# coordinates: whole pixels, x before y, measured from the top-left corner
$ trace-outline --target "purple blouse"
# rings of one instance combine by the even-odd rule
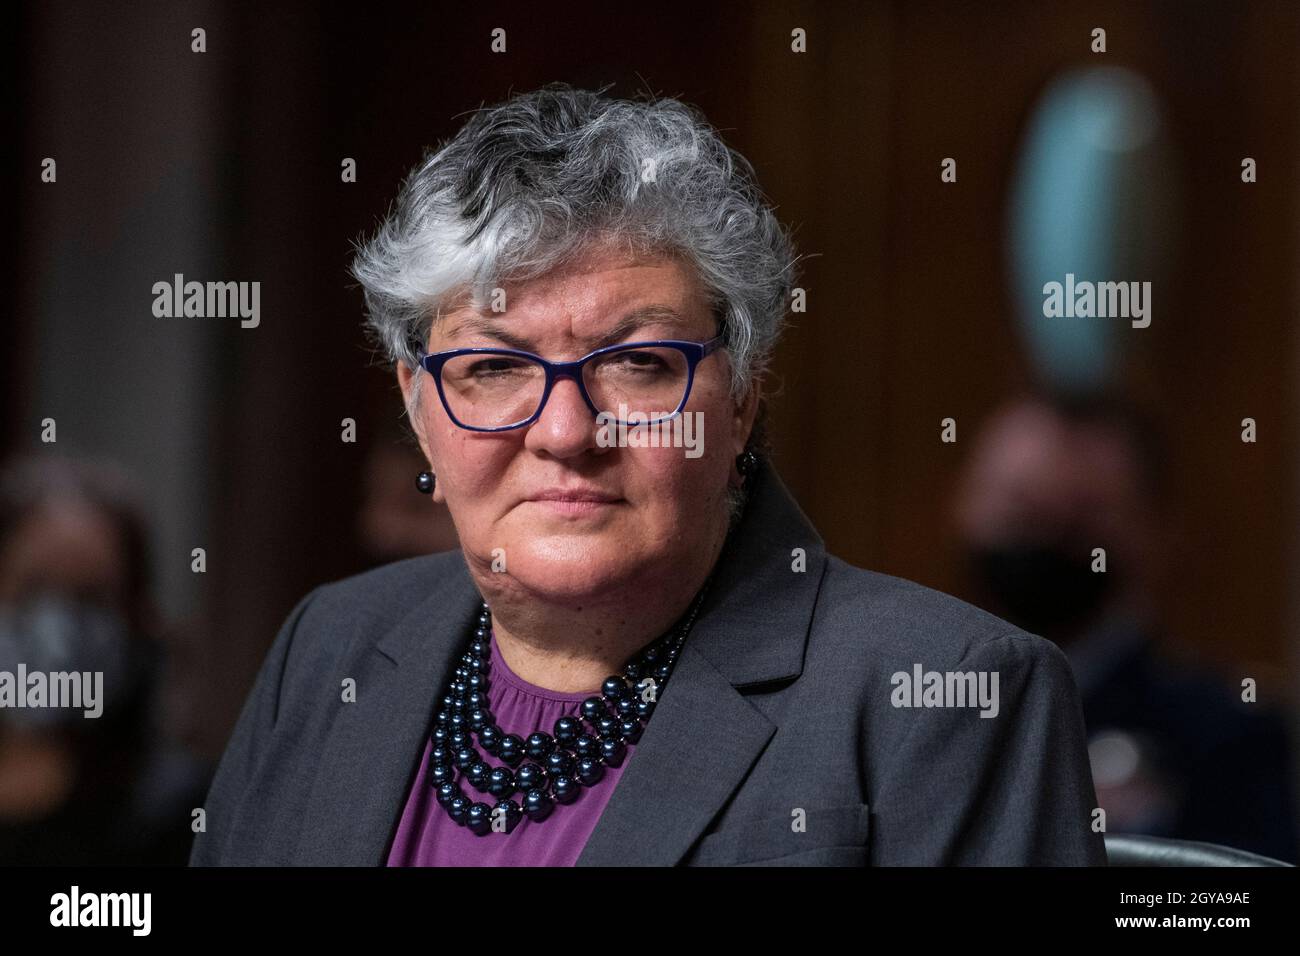
[[[432,742],[426,740],[419,768],[403,811],[387,861],[387,866],[574,866],[623,772],[636,749],[629,743],[626,756],[618,768],[608,767],[595,787],[582,787],[579,797],[571,804],[556,804],[549,817],[537,823],[525,815],[511,833],[489,831],[481,836],[455,823],[438,803],[427,773]],[[525,681],[507,668],[492,631],[488,696],[489,706],[500,728],[525,739],[537,729],[552,734],[555,721],[561,716],[577,714],[583,699],[600,693],[599,689],[572,693],[556,693]],[[488,794],[481,794],[465,783],[466,796],[492,805],[496,801]],[[505,766],[501,761],[481,751],[483,759],[491,766]]]

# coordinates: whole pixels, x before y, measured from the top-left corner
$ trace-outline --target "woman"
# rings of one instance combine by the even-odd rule
[[[643,865],[1088,864],[1104,862],[1077,696],[1065,659],[1051,644],[946,595],[833,558],[764,457],[758,420],[762,374],[783,319],[796,260],[788,237],[760,196],[747,161],[727,148],[697,112],[671,99],[637,104],[555,84],[474,114],[457,136],[410,173],[393,214],[356,257],[372,330],[394,364],[412,427],[429,465],[417,485],[450,510],[461,551],[406,560],[316,589],[298,604],[273,645],[214,781],[191,860],[197,864],[511,865]]]

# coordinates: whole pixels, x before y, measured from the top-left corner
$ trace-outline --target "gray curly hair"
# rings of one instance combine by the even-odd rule
[[[476,111],[453,138],[425,155],[403,182],[395,206],[371,239],[357,244],[352,273],[364,288],[368,332],[389,362],[402,362],[417,370],[415,346],[426,341],[435,316],[462,294],[480,309],[494,286],[538,276],[575,258],[594,246],[613,242],[635,253],[679,256],[695,267],[721,324],[732,367],[731,393],[738,401],[766,367],[782,326],[797,263],[792,240],[760,193],[750,162],[723,142],[698,109],[671,98],[631,101],[555,83]],[[407,413],[418,400],[418,373]]]

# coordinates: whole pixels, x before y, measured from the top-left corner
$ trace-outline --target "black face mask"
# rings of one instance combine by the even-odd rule
[[[1021,544],[969,550],[967,556],[973,575],[997,605],[994,610],[1022,629],[1038,635],[1055,639],[1065,637],[1091,620],[1113,588],[1114,571],[1092,572],[1090,554],[1086,549],[1075,555],[1052,545]]]

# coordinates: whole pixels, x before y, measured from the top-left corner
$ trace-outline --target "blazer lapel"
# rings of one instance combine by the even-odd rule
[[[355,703],[343,705],[329,734],[308,805],[303,832],[294,863],[324,866],[382,866],[403,809],[427,735],[431,732],[437,697],[452,672],[461,640],[477,613],[480,597],[461,559],[447,565],[455,569],[429,581],[429,591],[398,625],[364,650]]]
[[[688,637],[663,697],[576,864],[580,866],[673,866],[681,860],[752,766],[776,729],[692,646]]]

